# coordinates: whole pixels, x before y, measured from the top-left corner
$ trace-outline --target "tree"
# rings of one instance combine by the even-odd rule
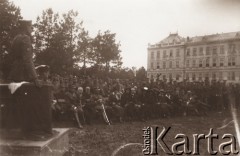
[[[35,47],[36,53],[44,52],[47,49],[53,44],[54,40],[54,36],[56,33],[57,29],[59,29],[59,14],[52,12],[54,11],[50,8],[45,11],[44,10],[41,17],[38,16],[35,24],[34,25],[34,29]]]
[[[118,48],[120,47],[120,43],[116,43],[115,36],[116,38],[116,34],[114,33],[112,33],[108,30],[103,33],[102,33],[99,31],[97,35],[93,40],[93,45],[94,47],[96,64],[98,65],[101,64],[105,64],[105,67],[106,71],[109,71],[111,62],[113,64],[114,64],[118,63],[120,66],[121,58],[120,54],[121,50]]]
[[[147,74],[146,69],[143,67],[142,67],[138,69],[136,73],[136,79],[138,80],[142,80],[142,81],[146,80],[147,76],[146,78]]]
[[[81,22],[76,24],[75,19],[77,17],[78,13],[71,10],[67,13],[60,16],[52,11],[52,9],[48,9],[45,11],[43,11],[42,16],[37,18],[37,21],[35,25],[35,43],[37,51],[36,54],[36,62],[40,64],[46,64],[50,66],[52,71],[58,73],[65,71],[71,71],[77,58],[76,54],[76,50],[77,40],[76,42],[78,32],[81,31]]]
[[[12,42],[14,37],[18,32],[18,21],[22,18],[20,13],[20,9],[13,4],[14,3],[7,1],[9,0],[0,0],[0,62],[1,72],[3,72],[5,76],[6,76],[9,70],[11,61],[10,60],[11,58],[9,54],[11,50],[11,42]]]
[[[82,67],[84,71],[84,76],[86,73],[86,65],[88,64],[92,64],[94,61],[94,57],[93,59],[94,54],[92,46],[92,40],[89,36],[88,31],[87,32],[84,28],[79,34],[77,40],[78,40],[77,45],[76,55],[77,61],[80,61],[78,62],[83,64],[83,66]]]

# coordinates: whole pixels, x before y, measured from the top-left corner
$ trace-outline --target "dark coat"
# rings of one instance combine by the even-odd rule
[[[33,55],[32,46],[31,42],[30,37],[24,34],[18,34],[14,39],[12,46],[12,51],[11,55],[12,59],[12,66],[9,75],[8,79],[15,82],[25,81],[32,82],[37,78],[37,76],[33,62],[33,58],[32,60]]]

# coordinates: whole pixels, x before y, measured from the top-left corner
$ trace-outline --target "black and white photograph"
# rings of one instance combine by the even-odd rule
[[[220,155],[240,155],[240,0],[65,0],[0,0],[0,156],[133,156],[156,155],[162,156],[175,155],[197,155],[201,156]]]

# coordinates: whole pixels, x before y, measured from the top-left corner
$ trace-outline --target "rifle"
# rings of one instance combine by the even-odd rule
[[[74,115],[77,121],[78,127],[81,128],[83,127],[81,123],[80,122],[78,115],[77,107],[75,106],[73,106],[74,111]]]
[[[106,121],[109,126],[110,124],[110,122],[106,113],[105,108],[103,102],[101,105],[103,109],[103,117],[105,121],[105,123]]]

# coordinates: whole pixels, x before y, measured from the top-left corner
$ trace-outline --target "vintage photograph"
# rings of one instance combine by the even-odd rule
[[[220,155],[240,155],[240,5],[240,0],[68,0],[0,0],[0,156],[133,156],[156,155],[162,156],[175,155],[197,155],[201,156]]]

